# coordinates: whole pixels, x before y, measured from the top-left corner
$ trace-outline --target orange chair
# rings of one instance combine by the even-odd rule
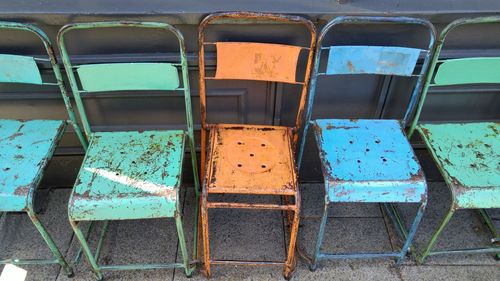
[[[288,280],[295,267],[295,246],[299,222],[300,200],[294,155],[295,148],[301,126],[312,62],[316,35],[313,23],[301,17],[285,15],[241,12],[213,13],[201,22],[199,29],[200,98],[202,127],[201,140],[201,149],[203,188],[201,200],[201,236],[198,241],[203,240],[205,273],[209,277],[211,264],[264,265],[284,265],[284,275]],[[208,220],[208,210],[211,208],[258,209],[287,211],[288,222],[291,226],[288,252],[286,262],[228,260],[211,259],[210,254]],[[262,125],[220,124],[207,124],[206,113],[206,79],[225,80],[252,80],[301,85],[301,95],[294,127]],[[208,25],[216,23],[245,24],[265,23],[271,22],[285,24],[299,24],[306,27],[310,35],[310,45],[305,47],[277,44],[249,42],[206,42],[204,37]],[[283,196],[283,204],[261,204],[226,202],[209,202],[209,194],[242,194]],[[215,77],[205,77],[205,49],[207,45],[215,46],[217,54],[217,67]],[[296,79],[299,56],[302,50],[307,50],[307,65],[302,82]]]

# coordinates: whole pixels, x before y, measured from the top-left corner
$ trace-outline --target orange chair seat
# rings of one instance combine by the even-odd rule
[[[239,125],[219,124],[211,128],[209,136],[208,163],[206,175],[206,186],[209,193],[255,194],[282,195],[294,195],[296,191],[296,185],[297,181],[293,154],[291,144],[291,129],[287,127],[272,126]]]

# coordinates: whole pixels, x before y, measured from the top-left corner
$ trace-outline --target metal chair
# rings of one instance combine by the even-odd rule
[[[177,29],[167,23],[122,21],[120,22],[102,22],[71,24],[65,26],[59,31],[58,42],[65,67],[85,132],[89,140],[89,147],[71,195],[68,208],[69,220],[97,279],[103,279],[103,270],[124,270],[166,268],[184,268],[185,274],[190,277],[194,269],[190,264],[182,224],[182,212],[179,200],[179,194],[186,141],[191,154],[193,173],[198,175],[194,142],[188,71],[183,36]],[[141,90],[180,91],[184,94],[187,130],[116,131],[112,132],[92,132],[82,100],[82,95],[96,94],[103,92]],[[178,41],[180,62],[176,63],[158,62],[84,64],[76,66],[72,64],[66,47],[65,36],[73,30],[90,30],[100,28],[126,28],[124,27],[167,31],[175,36]],[[182,258],[182,263],[159,264],[99,265],[98,258],[110,220],[128,220],[135,219],[168,218],[175,218]],[[80,227],[81,221],[105,221],[95,254],[91,252],[87,240]],[[199,190],[197,177],[195,177],[195,190],[197,198]],[[80,87],[77,82],[76,75],[79,79]],[[182,76],[179,80],[179,69]],[[197,224],[195,220],[195,234]]]
[[[304,151],[309,125],[311,125],[319,151],[325,186],[325,202],[311,267],[314,271],[321,260],[332,259],[382,258],[387,257],[397,258],[397,266],[402,262],[409,248],[427,203],[427,188],[424,174],[405,134],[405,127],[409,122],[422,90],[426,72],[429,65],[435,37],[434,27],[426,20],[403,17],[354,17],[348,16],[335,18],[324,27],[318,38],[315,61],[309,92],[308,104],[305,116],[306,121],[298,157],[299,169]],[[310,121],[312,112],[318,79],[323,76],[338,75],[354,75],[357,74],[386,75],[418,78],[413,88],[403,120],[357,119],[323,119]],[[394,222],[399,233],[405,241],[400,251],[385,253],[324,253],[320,251],[326,225],[329,205],[338,202],[361,203],[383,203]],[[385,25],[394,24],[424,27],[428,33],[428,49],[387,46],[367,46],[361,45],[323,46],[323,39],[340,25]],[[420,207],[408,233],[391,203],[418,203]],[[414,74],[418,58],[421,54],[425,55],[423,65],[419,73]],[[328,49],[328,61],[322,65],[322,53]]]
[[[67,121],[73,124],[76,133],[85,147],[86,142],[79,128],[76,123],[76,119],[63,83],[61,73],[55,57],[51,42],[45,33],[34,25],[0,21],[0,30],[7,30],[30,33],[38,38],[44,45],[48,59],[44,58],[9,54],[0,54],[0,83],[15,83],[52,86],[58,86],[65,104],[68,108],[69,120],[22,120],[0,119],[0,218],[5,217],[8,212],[26,212],[30,219],[45,241],[53,254],[54,259],[6,259],[0,260],[0,264],[59,264],[65,271],[68,276],[73,276],[73,271],[66,261],[52,238],[39,219],[34,209],[34,196],[48,163],[52,158],[54,151],[66,129]],[[50,62],[56,82],[43,82],[37,63],[41,61]]]
[[[417,125],[427,92],[429,87],[457,86],[471,84],[500,84],[500,57],[475,57],[444,59],[439,58],[443,46],[449,33],[458,28],[468,25],[474,25],[500,23],[500,16],[459,19],[447,25],[440,35],[419,106],[409,134],[413,133],[416,128],[435,162],[450,190],[452,198],[452,202],[447,213],[433,235],[424,251],[418,259],[418,263],[423,263],[427,256],[443,254],[476,253],[497,253],[496,258],[500,258],[500,249],[498,245],[500,238],[492,221],[485,209],[500,208],[500,138],[498,134],[500,127],[499,122],[433,123],[422,123]],[[478,209],[487,226],[493,235],[491,247],[470,249],[453,249],[432,251],[435,242],[455,212],[460,209]]]
[[[309,20],[295,16],[246,12],[212,13],[202,21],[199,27],[200,102],[202,127],[201,148],[203,185],[201,200],[201,216],[205,274],[211,276],[211,265],[229,264],[234,265],[284,265],[284,276],[289,279],[295,267],[295,246],[299,221],[300,199],[294,157],[294,149],[302,122],[303,108],[305,103],[315,40],[315,27]],[[213,208],[258,209],[287,211],[289,222],[291,226],[288,251],[286,262],[229,260],[211,259],[210,254],[208,220],[208,210]],[[226,80],[230,79],[253,80],[301,85],[300,101],[294,127],[264,125],[232,124],[208,124],[206,116],[206,79]],[[205,42],[205,32],[208,26],[216,23],[235,24],[263,23],[298,24],[306,27],[311,37],[310,46],[304,47],[278,44],[247,42]],[[208,201],[211,194],[238,194],[271,195],[284,197],[284,204],[262,204]],[[217,69],[214,77],[206,77],[205,68],[205,49],[207,45],[215,45],[217,53]],[[308,50],[307,63],[303,81],[296,81],[296,72],[299,53],[304,49]]]

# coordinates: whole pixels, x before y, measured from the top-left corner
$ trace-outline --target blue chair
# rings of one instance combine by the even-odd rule
[[[315,270],[319,261],[326,259],[346,259],[396,257],[398,266],[405,257],[424,212],[427,201],[427,187],[424,174],[405,134],[405,127],[410,121],[412,113],[422,91],[425,74],[429,66],[435,39],[435,28],[426,20],[403,17],[353,17],[347,16],[337,18],[329,22],[322,30],[317,42],[315,63],[309,91],[308,105],[305,115],[306,123],[298,156],[299,168],[301,163],[309,126],[311,127],[318,146],[325,187],[325,203],[312,263],[311,270]],[[336,75],[357,75],[355,74],[386,75],[409,77],[417,77],[417,81],[413,88],[405,115],[402,120],[358,119],[324,119],[311,121],[311,117],[318,79],[325,76]],[[405,241],[400,251],[385,253],[324,253],[320,252],[326,224],[329,204],[338,202],[361,203],[383,203]],[[323,46],[323,39],[340,25],[386,25],[393,24],[423,27],[428,33],[428,49],[387,46],[344,45],[340,46]],[[392,203],[416,203],[421,205],[408,233],[400,224],[401,220],[393,208]],[[415,74],[417,61],[420,55],[424,55],[423,65],[419,73]],[[328,62],[322,64],[322,53],[328,50]]]

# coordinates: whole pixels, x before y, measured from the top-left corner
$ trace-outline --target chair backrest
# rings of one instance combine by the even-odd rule
[[[322,76],[341,75],[356,75],[363,74],[418,77],[412,92],[402,123],[404,127],[409,121],[422,91],[426,73],[430,63],[435,44],[435,27],[427,20],[405,17],[370,17],[342,16],[334,19],[326,24],[319,35],[316,47],[315,61],[311,78],[308,101],[305,116],[305,124],[297,161],[300,165],[306,140],[305,138],[312,113],[318,78]],[[323,46],[324,39],[338,26],[355,25],[390,25],[398,25],[421,26],[428,32],[428,43],[425,49],[394,46],[348,45]],[[424,59],[420,72],[415,73],[417,61],[423,53]],[[322,63],[322,51],[328,51],[328,59],[326,64]],[[324,70],[320,71],[320,66],[324,66]]]
[[[125,91],[132,90],[136,91],[149,90],[183,91],[184,95],[187,127],[190,143],[194,138],[190,91],[187,61],[183,36],[178,29],[166,23],[152,22],[139,22],[117,21],[115,22],[98,22],[69,24],[63,27],[58,34],[58,43],[65,68],[86,135],[89,137],[92,133],[82,100],[82,96],[90,93],[97,94],[113,91]],[[70,32],[76,30],[91,30],[102,28],[136,28],[162,30],[168,31],[178,39],[180,59],[178,63],[157,62],[153,63],[149,62],[105,63],[73,65],[65,43],[65,36]],[[78,76],[79,84],[75,77]],[[179,78],[179,67],[181,76]]]
[[[287,15],[246,12],[226,12],[210,14],[201,21],[199,28],[199,38],[200,96],[201,118],[203,130],[208,127],[206,116],[206,79],[220,80],[225,79],[248,80],[277,82],[302,85],[301,97],[298,108],[294,130],[294,144],[298,137],[297,133],[302,124],[303,110],[306,98],[316,38],[315,28],[312,22],[302,17]],[[300,46],[258,42],[205,42],[205,32],[208,25],[217,23],[236,24],[278,23],[285,24],[300,24],[306,27],[310,34],[311,40],[308,46]],[[217,63],[215,76],[206,78],[205,67],[205,45],[215,45],[217,54]],[[303,49],[308,50],[307,64],[303,79],[296,80],[296,72],[300,53]]]
[[[42,58],[12,54],[0,54],[0,83],[15,83],[54,86],[58,86],[67,109],[69,120],[72,124],[76,133],[85,150],[87,146],[87,142],[77,123],[76,117],[64,85],[61,72],[55,56],[51,41],[46,34],[38,27],[34,25],[21,23],[0,21],[0,30],[9,30],[33,33],[43,44],[47,54],[47,58]],[[51,65],[55,79],[55,83],[49,82],[44,82],[36,61],[48,61]]]
[[[430,67],[427,74],[422,95],[416,110],[415,117],[412,123],[409,132],[409,136],[413,133],[417,124],[430,86],[444,86],[474,84],[496,84],[500,83],[500,57],[473,57],[446,59],[442,60],[439,59],[441,51],[448,35],[454,29],[467,25],[485,24],[500,23],[500,16],[491,16],[489,17],[467,18],[458,19],[452,22],[444,28],[439,37]]]

